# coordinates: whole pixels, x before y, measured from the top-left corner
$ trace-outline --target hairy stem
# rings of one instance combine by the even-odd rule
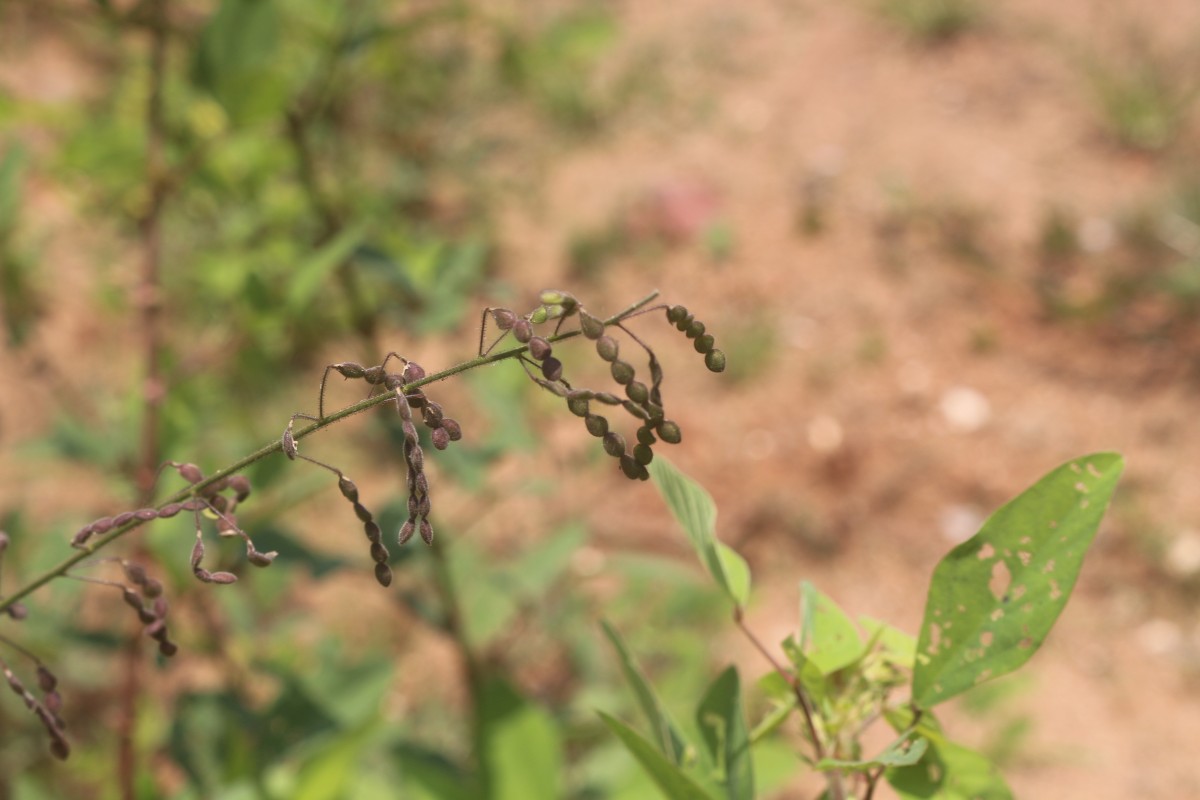
[[[475,368],[522,356],[529,348],[523,345],[506,350],[474,358],[406,385],[397,390],[385,392],[341,409],[293,433],[293,439],[298,442],[306,437],[345,419],[394,400],[398,391],[409,393],[425,385],[443,380]],[[7,596],[0,600],[0,613],[30,594],[143,524],[142,520],[135,519],[91,541],[77,552],[50,568]],[[240,472],[258,461],[282,451],[282,442],[277,439],[263,447],[164,499],[160,505],[185,501],[210,485]],[[615,324],[633,314],[658,297],[657,290],[604,321],[606,325]],[[549,337],[547,341],[556,342],[579,336],[578,330],[565,332]]]

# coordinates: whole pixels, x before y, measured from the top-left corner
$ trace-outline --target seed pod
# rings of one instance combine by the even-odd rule
[[[6,532],[0,530],[0,554],[2,554],[7,548],[10,542],[10,539]]]
[[[183,508],[183,503],[168,503],[160,508],[158,511],[158,518],[170,518],[178,514]]]
[[[248,497],[251,492],[251,485],[249,480],[246,476],[238,474],[230,477],[229,482],[229,487],[234,490],[237,502],[241,503]]]
[[[219,515],[229,510],[229,503],[226,497],[218,495],[210,498],[208,504],[212,511]]]
[[[529,322],[536,325],[545,323],[549,318],[549,312],[545,305],[534,310],[529,316]]]
[[[685,331],[687,338],[694,339],[704,334],[706,327],[703,323],[697,320],[692,320],[688,325]]]
[[[190,557],[190,564],[194,570],[198,568],[204,556],[205,548],[202,540],[198,535]]]
[[[422,472],[424,468],[424,458],[423,451],[419,445],[413,445],[406,456],[409,466],[412,471],[418,473]]]
[[[633,366],[627,362],[617,360],[612,362],[611,369],[611,374],[614,380],[619,384],[624,385],[633,380],[635,374],[635,370]]]
[[[690,314],[684,318],[676,323],[675,326],[678,330],[682,332],[686,332],[686,331],[693,320],[693,318]]]
[[[647,412],[652,426],[657,426],[664,418],[664,410],[661,406],[651,402],[644,407]]]
[[[629,479],[636,480],[639,476],[641,465],[631,456],[623,453],[620,457],[620,467],[622,471]]]
[[[380,542],[372,542],[370,548],[370,554],[372,559],[377,563],[386,563],[389,557],[388,551]]]
[[[556,319],[567,316],[572,312],[567,307],[561,304],[553,304],[551,305],[544,306],[547,320]]]
[[[210,582],[221,585],[227,585],[235,583],[238,579],[236,575],[232,573],[223,571],[219,571],[210,573]]]
[[[703,354],[707,354],[713,350],[715,345],[715,338],[710,334],[704,334],[695,338],[694,343],[694,347],[696,351]]]
[[[632,453],[634,460],[639,464],[644,466],[649,464],[653,459],[653,452],[650,446],[640,443],[634,446]]]
[[[513,328],[517,315],[509,309],[499,308],[492,308],[490,312],[497,326],[502,330],[507,331]]]
[[[143,521],[150,521],[158,518],[158,510],[154,508],[142,508],[133,512],[136,519]]]
[[[132,583],[138,586],[142,586],[146,583],[147,577],[145,570],[141,565],[130,562],[122,562],[122,569],[127,579]]]
[[[519,342],[523,344],[527,344],[533,336],[533,330],[531,322],[526,319],[522,318],[515,321],[512,330],[514,338]]]
[[[275,550],[265,553],[260,552],[256,550],[250,549],[247,554],[248,561],[253,565],[260,568],[265,568],[271,565],[278,554]]]
[[[163,588],[160,582],[152,578],[147,578],[145,584],[141,587],[143,596],[147,598],[161,598]]]
[[[431,512],[431,501],[429,495],[424,495],[419,498],[417,508],[418,516],[425,517]]]
[[[639,443],[649,446],[652,446],[657,440],[652,431],[651,427],[645,425],[637,428],[636,436]]]
[[[62,710],[62,698],[60,694],[52,689],[43,693],[42,704],[51,714],[56,715]]]
[[[584,310],[580,310],[580,328],[586,338],[593,340],[597,340],[604,334],[605,326],[602,320],[593,316]]]
[[[676,305],[667,309],[666,314],[668,321],[672,324],[677,324],[688,317],[689,313],[687,308],[681,305]]]
[[[567,405],[571,413],[579,417],[586,417],[589,412],[589,403],[587,394],[579,391],[571,391],[567,397]]]
[[[373,542],[377,542],[381,540],[381,530],[379,526],[374,520],[370,522],[364,523],[364,532],[369,541]]]
[[[38,664],[37,669],[37,678],[40,690],[45,693],[53,692],[57,685],[57,679],[44,664]]]
[[[374,570],[375,577],[378,583],[385,588],[389,586],[392,581],[392,572],[386,563],[376,563]]]
[[[135,610],[140,611],[143,609],[142,598],[138,593],[131,589],[125,588],[122,596],[125,603]]]
[[[170,657],[175,655],[179,649],[173,642],[167,641],[161,641],[159,644],[159,653],[165,657]]]
[[[659,437],[665,442],[672,444],[678,444],[681,440],[681,431],[677,423],[670,420],[663,420],[657,427]]]
[[[372,521],[373,517],[372,513],[364,506],[360,502],[355,502],[353,505],[356,516],[364,523]]]
[[[542,363],[542,373],[546,380],[554,382],[559,381],[562,376],[563,368],[562,361],[550,355]]]
[[[403,379],[406,384],[422,380],[426,377],[426,372],[421,365],[413,361],[408,361],[405,366],[402,372]]]
[[[621,434],[610,431],[603,436],[603,445],[604,449],[610,456],[619,457],[625,453],[625,441]]]
[[[420,536],[427,545],[432,545],[434,534],[433,528],[427,519],[423,518],[420,523]]]
[[[143,607],[137,609],[137,614],[140,622],[144,625],[148,625],[157,621],[157,617],[148,609]]]
[[[63,737],[55,737],[51,739],[50,747],[50,751],[53,756],[59,760],[64,761],[68,759],[70,751],[68,742]]]
[[[434,447],[439,451],[444,450],[448,447],[450,440],[449,434],[445,427],[435,427],[431,433],[431,441]]]
[[[590,434],[597,437],[603,437],[608,431],[608,422],[606,418],[602,416],[594,414],[588,414],[585,419],[585,426]]]
[[[373,385],[378,385],[386,379],[387,375],[384,369],[383,365],[377,365],[365,369],[362,376],[367,383]]]
[[[631,400],[627,400],[622,403],[622,407],[629,413],[636,418],[644,422],[650,422],[650,417],[647,411],[640,405]]]
[[[366,373],[366,369],[360,364],[353,362],[343,362],[331,365],[331,368],[340,373],[344,378],[351,379],[356,379],[363,378]]]
[[[570,293],[560,290],[548,290],[540,291],[539,300],[543,305],[567,305],[569,300],[572,302],[576,301]]]
[[[546,339],[535,335],[528,343],[528,348],[530,356],[538,361],[542,361],[551,355],[552,347]]]
[[[618,397],[616,395],[609,392],[596,392],[593,399],[601,403],[612,406],[621,405],[623,401]]]
[[[338,486],[340,491],[346,499],[353,503],[357,503],[359,498],[359,493],[355,483],[344,474],[339,476]]]
[[[453,442],[461,440],[462,436],[461,426],[454,418],[443,418],[442,427],[446,431],[449,436],[449,440]]]
[[[123,512],[115,516],[112,521],[114,527],[119,527],[123,526],[135,518],[134,512],[126,512]]]
[[[419,389],[417,389],[405,396],[409,407],[420,409],[427,403],[427,396]]]
[[[185,480],[192,484],[200,482],[204,477],[202,472],[197,465],[190,463],[184,463],[177,466],[177,470]]]
[[[402,375],[392,373],[386,376],[384,380],[384,387],[389,391],[395,391],[400,389],[404,384],[404,379]]]
[[[17,602],[9,606],[7,609],[8,616],[15,621],[20,621],[26,619],[28,615],[28,608],[23,603]]]
[[[634,380],[629,383],[626,387],[626,393],[630,400],[641,405],[649,401],[649,389],[644,383]]]
[[[413,519],[408,519],[401,527],[398,536],[398,544],[403,545],[413,537],[416,527]]]
[[[715,373],[723,372],[726,366],[726,357],[722,350],[717,349],[713,349],[706,353],[705,360],[705,364],[708,369]]]
[[[108,517],[99,519],[90,524],[89,528],[91,533],[96,534],[101,534],[106,532],[113,527],[113,518]]]
[[[431,401],[422,409],[422,418],[427,427],[434,429],[439,427],[443,418],[443,410],[441,404]]]
[[[607,362],[614,362],[617,358],[619,351],[619,343],[613,338],[607,335],[603,335],[596,340],[596,350],[601,359]]]

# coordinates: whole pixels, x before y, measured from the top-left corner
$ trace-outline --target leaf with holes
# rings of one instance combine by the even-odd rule
[[[1011,672],[1025,663],[1039,647],[1064,608],[1125,463],[1115,453],[1097,453],[1061,465],[991,516],[975,536],[953,549],[934,569],[918,643],[912,694],[913,704],[926,709],[989,679]]]

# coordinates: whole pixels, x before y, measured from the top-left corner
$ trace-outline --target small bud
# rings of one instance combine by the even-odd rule
[[[529,316],[529,322],[535,325],[545,323],[549,318],[549,313],[545,305],[534,310]]]
[[[392,581],[392,572],[386,563],[376,563],[374,570],[375,577],[378,583],[385,588],[389,586]]]
[[[416,528],[413,519],[408,519],[401,527],[398,536],[398,544],[402,545],[411,539],[415,532]]]
[[[649,464],[653,459],[653,452],[650,446],[640,443],[634,446],[632,453],[634,460],[639,464],[644,466]]]
[[[529,353],[532,358],[538,361],[542,361],[551,355],[552,347],[547,340],[538,336],[531,338],[528,344]]]
[[[663,420],[658,426],[658,436],[665,442],[672,444],[678,444],[681,440],[681,431],[677,423],[670,420]]]
[[[562,376],[563,368],[562,361],[550,355],[542,363],[542,373],[546,380],[554,382],[560,380]]]
[[[667,309],[666,315],[669,322],[673,324],[677,324],[688,317],[689,313],[687,308],[681,305],[676,305]]]
[[[515,321],[512,330],[514,338],[519,342],[523,344],[527,344],[533,336],[533,330],[531,322],[526,319],[522,318]]]
[[[357,503],[359,498],[358,490],[353,481],[344,475],[340,475],[338,485],[340,491],[346,499],[353,503]]]
[[[619,351],[619,345],[616,339],[606,335],[604,335],[596,340],[596,350],[601,359],[607,362],[614,362],[617,358]]]
[[[603,437],[608,431],[608,422],[606,418],[602,416],[594,414],[588,414],[585,418],[585,426],[590,434],[597,437]]]
[[[604,334],[605,326],[602,320],[593,316],[586,311],[580,310],[580,328],[586,338],[593,340],[597,340]]]
[[[703,323],[698,320],[692,320],[688,325],[685,331],[687,338],[694,339],[704,334],[706,327]]]
[[[568,408],[572,414],[581,417],[586,417],[589,412],[589,403],[587,394],[577,390],[568,393],[567,402]]]
[[[726,366],[726,357],[723,351],[717,349],[713,349],[706,354],[705,359],[705,364],[708,369],[715,373],[723,372]]]
[[[517,318],[515,313],[508,309],[498,308],[493,308],[490,312],[498,327],[502,330],[506,331],[512,329]]]
[[[611,373],[614,380],[619,384],[624,385],[633,380],[635,373],[634,367],[627,362],[617,360],[612,362],[611,369]]]
[[[422,380],[426,377],[426,372],[422,366],[413,361],[408,361],[402,372],[403,379],[406,384]]]
[[[703,354],[707,354],[713,350],[715,345],[715,339],[713,335],[709,334],[704,334],[695,338],[694,343],[694,347],[696,351]]]
[[[459,441],[462,437],[462,432],[460,424],[454,418],[444,418],[442,422],[442,428],[446,430],[450,441]]]
[[[450,440],[449,434],[445,427],[435,427],[431,433],[431,440],[434,447],[439,451],[444,450],[448,447]]]
[[[360,364],[353,362],[344,362],[331,365],[331,368],[340,373],[344,378],[351,379],[356,379],[363,378],[366,372],[365,368]]]
[[[603,445],[604,449],[610,456],[619,457],[625,453],[625,441],[621,434],[611,431],[603,435]]]
[[[641,405],[649,401],[649,389],[644,383],[634,380],[629,383],[626,387],[626,393],[630,400]]]
[[[428,545],[432,545],[434,534],[433,528],[427,519],[422,519],[419,526],[421,538]]]

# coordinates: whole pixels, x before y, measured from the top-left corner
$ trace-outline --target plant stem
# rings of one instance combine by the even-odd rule
[[[296,442],[342,420],[394,400],[398,391],[409,392],[428,384],[440,381],[475,368],[518,357],[527,351],[528,347],[523,345],[503,351],[477,357],[403,386],[400,390],[384,392],[339,410],[293,433],[293,438]],[[93,540],[78,551],[0,600],[0,613],[33,592],[136,528],[142,526],[145,521],[135,519]],[[282,441],[277,439],[263,447],[164,499],[160,505],[185,501],[210,485],[238,473],[255,463],[271,455],[282,452]],[[659,292],[655,290],[627,308],[604,321],[606,325],[614,324],[633,314],[658,297]],[[548,337],[548,341],[555,342],[577,337],[581,333],[577,330],[564,332]]]

